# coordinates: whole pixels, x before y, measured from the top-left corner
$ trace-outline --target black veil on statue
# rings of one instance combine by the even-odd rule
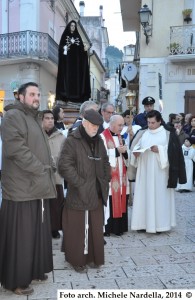
[[[90,78],[89,69],[88,56],[88,52],[84,50],[84,45],[81,38],[77,28],[77,23],[72,19],[67,25],[61,37],[58,53],[59,58],[58,65],[58,70],[56,88],[56,100],[59,100],[67,102],[69,101],[79,103],[81,103],[87,100],[91,97]],[[75,24],[75,29],[72,34],[70,28],[72,22]]]

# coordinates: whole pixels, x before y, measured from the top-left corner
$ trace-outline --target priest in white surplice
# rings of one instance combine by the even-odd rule
[[[180,144],[178,138],[175,133],[174,129],[165,128],[165,125],[160,125],[163,123],[161,115],[158,111],[154,110],[147,114],[148,128],[143,130],[139,131],[132,144],[131,149],[131,156],[130,161],[131,165],[137,168],[133,205],[131,223],[131,230],[144,230],[151,233],[169,231],[172,227],[176,226],[176,217],[174,193],[174,189],[178,182],[186,182],[186,177],[185,166]],[[148,149],[144,151],[143,149]]]

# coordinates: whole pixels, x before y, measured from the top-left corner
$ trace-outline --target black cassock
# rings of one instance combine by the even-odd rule
[[[88,52],[84,50],[84,45],[78,31],[76,22],[72,20],[66,27],[61,37],[59,48],[59,53],[58,70],[56,88],[56,100],[76,102],[83,102],[87,100],[91,97],[90,78],[89,69],[88,56]],[[70,27],[71,23],[75,23],[75,31],[71,34]]]

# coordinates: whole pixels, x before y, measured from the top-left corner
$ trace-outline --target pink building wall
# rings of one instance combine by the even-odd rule
[[[48,33],[58,44],[62,34],[65,28],[66,24],[66,10],[62,11],[62,9],[56,0],[56,6],[54,10],[50,7],[50,2],[46,1],[41,1],[35,0],[39,2],[37,9],[37,15],[36,13],[37,20],[33,19],[35,25],[35,21],[36,23],[36,31],[41,32]],[[0,0],[0,33],[5,33],[18,32],[22,30],[35,30],[34,28],[29,28],[30,24],[25,29],[25,26],[21,27],[20,22],[27,18],[31,18],[31,11],[27,11],[23,19],[21,12],[21,4],[20,0],[14,0],[10,1],[6,0]]]
[[[64,30],[66,25],[65,22],[66,11],[61,12],[61,15],[58,8],[56,7],[54,11],[52,10],[48,4],[49,3],[41,2],[40,5],[40,11],[44,11],[44,14],[39,14],[41,15],[40,20],[40,31],[42,32],[46,32],[58,43],[59,43],[61,36]],[[58,5],[58,4],[59,3],[55,4]]]
[[[19,31],[20,23],[20,15],[19,0],[7,1],[9,0],[0,0],[0,33],[4,33],[13,32]]]
[[[18,0],[11,1],[13,2],[8,1],[8,10],[9,10],[8,14],[9,20],[8,19],[9,25],[9,32],[16,32],[20,31],[20,5],[19,0]]]
[[[2,32],[2,1],[0,1],[0,21],[1,19],[0,24],[0,35]]]

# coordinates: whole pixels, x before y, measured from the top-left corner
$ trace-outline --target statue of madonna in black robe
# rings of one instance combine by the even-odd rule
[[[59,48],[59,55],[58,70],[56,88],[56,100],[59,100],[67,102],[69,101],[74,102],[81,103],[87,100],[91,97],[90,80],[88,58],[88,52],[84,50],[84,45],[78,31],[76,22],[72,20],[72,21],[68,23],[61,37]]]

